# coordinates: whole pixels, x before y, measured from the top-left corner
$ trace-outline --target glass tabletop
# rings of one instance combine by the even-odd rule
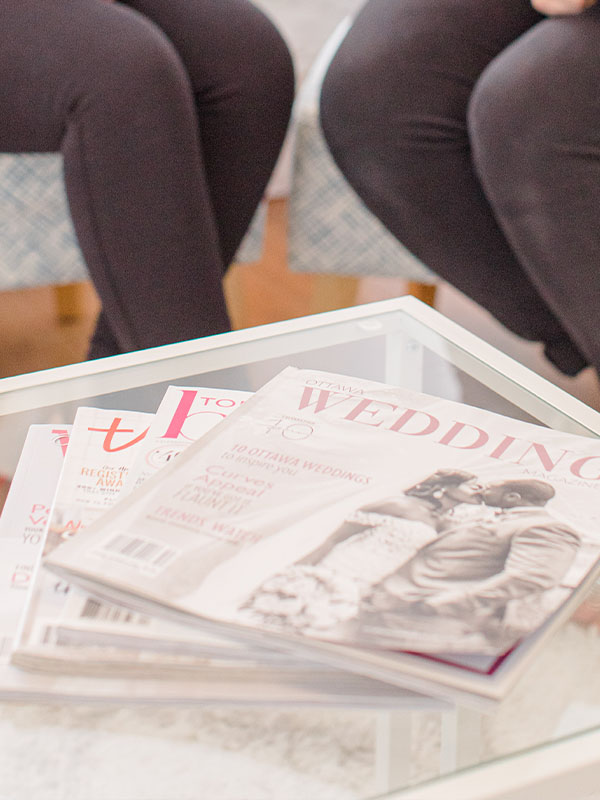
[[[201,700],[180,706],[121,703],[86,706],[8,696],[0,714],[0,743],[5,754],[0,771],[0,784],[8,797],[144,800],[209,797],[248,800],[263,798],[353,798],[363,800],[396,792],[399,799],[420,786],[424,793],[442,777],[487,764],[510,763],[507,757],[542,748],[600,727],[600,638],[590,602],[586,617],[577,614],[553,639],[506,699],[490,713],[417,702],[404,708],[360,707],[332,702],[267,705],[260,694],[242,706],[232,697],[216,704]],[[78,406],[154,411],[168,385],[255,390],[287,365],[320,369],[392,383],[577,434],[600,436],[600,414],[413,298],[404,297],[106,359],[0,380],[0,473],[10,479],[31,423],[71,423]],[[35,780],[27,767],[30,758],[44,767]]]

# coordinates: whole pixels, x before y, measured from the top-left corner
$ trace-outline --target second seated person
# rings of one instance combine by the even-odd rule
[[[246,0],[34,0],[3,0],[0,12],[0,152],[62,152],[67,195],[76,235],[103,306],[88,356],[100,357],[223,332],[231,328],[221,283],[261,199],[284,140],[295,89],[291,56],[280,34],[260,10]]]
[[[543,343],[547,357],[563,372],[572,376],[588,365],[600,369],[600,338],[597,325],[600,308],[600,106],[600,5],[582,0],[369,0],[359,13],[331,63],[321,91],[321,121],[326,140],[339,167],[365,204],[408,249],[440,276],[477,302],[520,337]]]

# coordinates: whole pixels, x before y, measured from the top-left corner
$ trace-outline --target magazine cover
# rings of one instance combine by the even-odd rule
[[[112,603],[101,603],[76,587],[61,581],[42,567],[37,573],[21,634],[13,648],[11,662],[22,668],[74,674],[109,674],[119,676],[143,672],[146,676],[169,677],[184,674],[190,678],[206,676],[207,659],[250,664],[250,660],[277,665],[279,669],[301,671],[315,668],[308,662],[299,662],[272,650],[250,648],[223,636],[211,635],[144,614],[137,614]],[[48,524],[44,552],[51,552],[60,540],[73,537],[126,492],[130,475],[139,456],[156,449],[144,447],[155,420],[154,415],[136,412],[80,408],[75,417],[68,455],[64,463]],[[180,452],[197,435],[213,426],[226,416],[214,410],[239,405],[247,392],[234,399],[217,389],[217,397],[203,389],[183,389],[183,403],[179,389],[174,387],[162,406],[160,427],[153,430],[171,434]],[[198,408],[210,408],[210,413],[200,423],[195,420],[194,402]]]
[[[102,636],[87,636],[88,649],[78,642],[82,663],[88,663],[88,669],[75,674],[67,668],[74,648],[60,646],[60,626],[50,614],[47,629],[57,630],[49,640],[42,638],[40,647],[25,648],[24,653],[40,651],[45,671],[26,671],[10,664],[11,651],[32,588],[40,588],[35,571],[69,441],[72,425],[47,424],[30,426],[0,521],[0,698],[83,702],[152,703],[200,703],[317,706],[390,709],[395,708],[445,710],[448,706],[409,691],[402,691],[378,681],[280,657],[271,666],[253,661],[248,649],[238,646],[238,657],[224,658],[221,650],[215,649],[210,658],[199,659],[199,633],[188,627],[182,629],[165,622],[154,633],[156,651],[143,653],[117,676],[112,671],[114,648],[103,647]],[[79,435],[89,427],[102,429],[87,431],[100,445],[103,455],[96,463],[93,447],[75,446],[89,469],[104,468],[102,477],[89,471],[82,477],[104,481],[106,468],[110,467],[103,445],[114,450],[141,433],[148,424],[147,415],[130,418],[128,412],[118,412],[119,426],[113,430],[114,413],[102,411],[91,420],[85,411],[79,418]],[[55,592],[57,586],[67,589],[66,584],[51,577],[50,605],[55,612],[55,601],[70,597],[74,589]],[[95,494],[83,480],[83,491],[76,495],[83,505],[96,504]],[[84,530],[78,522],[88,518],[81,508],[77,515],[70,514],[72,532]],[[189,653],[184,652],[181,641],[169,640],[175,630],[189,641]],[[119,476],[129,461],[122,451],[116,450]],[[81,471],[72,462],[68,472],[76,481]],[[139,653],[139,641],[132,636],[131,652]],[[105,509],[106,496],[96,505]],[[51,614],[41,602],[39,611]],[[71,489],[62,496],[73,498]],[[82,427],[84,418],[91,425]]]
[[[274,645],[351,670],[422,690],[466,692],[498,700],[540,643],[596,574],[600,552],[598,487],[600,483],[600,442],[559,432],[453,402],[370,381],[289,367],[252,396],[242,407],[90,527],[87,536],[61,546],[46,561],[49,568],[105,596],[250,641]]]
[[[50,510],[46,508],[42,553],[50,553],[61,542],[73,538],[91,522],[114,503],[121,492],[137,447],[141,444],[153,415],[143,412],[125,412],[83,407],[78,409],[70,431],[69,440]],[[58,581],[41,564],[36,572],[25,615],[15,651],[38,646],[45,648],[48,644],[46,625],[59,618],[66,605],[71,588],[66,582]]]
[[[50,510],[68,442],[70,426],[48,425],[30,425],[0,520],[0,665],[7,663],[25,606],[34,571],[42,544]]]
[[[201,659],[218,656],[236,659],[247,657],[247,648],[219,637],[200,636],[198,632],[161,619],[137,614],[112,603],[103,603],[72,587],[68,593],[59,618],[52,625],[48,619],[43,633],[44,641],[61,649],[61,659],[45,650],[47,656],[42,665],[37,657],[27,664],[50,669],[91,670],[93,661],[101,662],[103,670],[130,672],[139,662],[146,672],[155,669],[165,674],[165,663],[169,658],[174,665],[189,671],[193,668],[192,653]],[[199,438],[245,401],[251,393],[243,391],[172,385],[168,387],[142,441],[136,445],[134,458],[120,493],[125,495],[169,462],[189,444]],[[281,661],[281,657],[271,652],[270,659]],[[156,656],[151,662],[149,651],[154,651]],[[24,658],[19,656],[19,663],[24,666]],[[68,651],[68,647],[77,647],[77,651]]]
[[[252,393],[243,391],[172,385],[168,387],[151,424],[143,444],[138,451],[125,486],[125,493],[140,485],[159,469],[168,463],[190,443],[198,439],[243,403]]]

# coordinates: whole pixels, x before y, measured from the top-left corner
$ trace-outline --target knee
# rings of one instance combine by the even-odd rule
[[[82,95],[84,101],[91,101],[98,106],[122,109],[119,113],[127,114],[128,110],[139,114],[145,107],[168,108],[174,98],[180,98],[190,94],[189,82],[182,62],[170,41],[156,26],[123,8],[119,28],[114,31],[114,35],[100,47],[92,46],[86,53],[85,69],[79,71],[79,75],[83,76]]]
[[[497,184],[504,178],[513,181],[536,172],[546,164],[554,133],[549,124],[551,114],[547,100],[547,87],[533,75],[515,75],[514,70],[507,70],[502,63],[493,63],[483,72],[472,93],[467,112],[467,126],[473,161],[482,180]]]
[[[322,84],[319,104],[321,128],[327,144],[338,164],[347,175],[359,168],[359,162],[374,169],[385,159],[392,157],[399,144],[412,135],[411,128],[423,105],[422,69],[412,52],[420,47],[419,37],[408,47],[403,47],[393,24],[386,30],[376,26],[370,18],[359,17],[338,49],[330,64]]]
[[[279,80],[293,92],[294,86],[294,69],[291,54],[287,44],[278,28],[266,15],[253,6],[252,8],[253,14],[251,24],[245,26],[244,35],[248,37],[251,50],[256,60],[264,66],[264,72]]]
[[[351,67],[338,53],[331,62],[326,73],[321,86],[319,101],[319,118],[322,131],[329,148],[337,158],[338,150],[343,151],[348,145],[348,127],[356,128],[357,121],[353,119],[355,107],[352,99],[358,89],[357,82],[360,76]]]
[[[234,8],[236,19],[236,24],[229,24],[224,35],[223,78],[225,84],[232,83],[239,88],[239,100],[260,109],[264,106],[272,113],[274,109],[283,108],[289,110],[293,101],[295,88],[294,68],[291,54],[286,42],[279,30],[266,14],[246,0],[238,0]]]
[[[391,98],[387,97],[382,65],[384,59],[377,59],[377,50],[356,52],[350,43],[343,42],[330,64],[322,83],[319,101],[319,114],[321,129],[328,146],[337,162],[345,170],[350,168],[357,158],[363,160],[372,156],[375,144],[374,139],[386,125],[386,106],[390,105]]]

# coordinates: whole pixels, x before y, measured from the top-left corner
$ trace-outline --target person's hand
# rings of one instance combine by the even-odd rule
[[[581,13],[596,3],[596,0],[531,0],[531,4],[535,10],[545,15],[551,16],[558,15],[565,15]]]

